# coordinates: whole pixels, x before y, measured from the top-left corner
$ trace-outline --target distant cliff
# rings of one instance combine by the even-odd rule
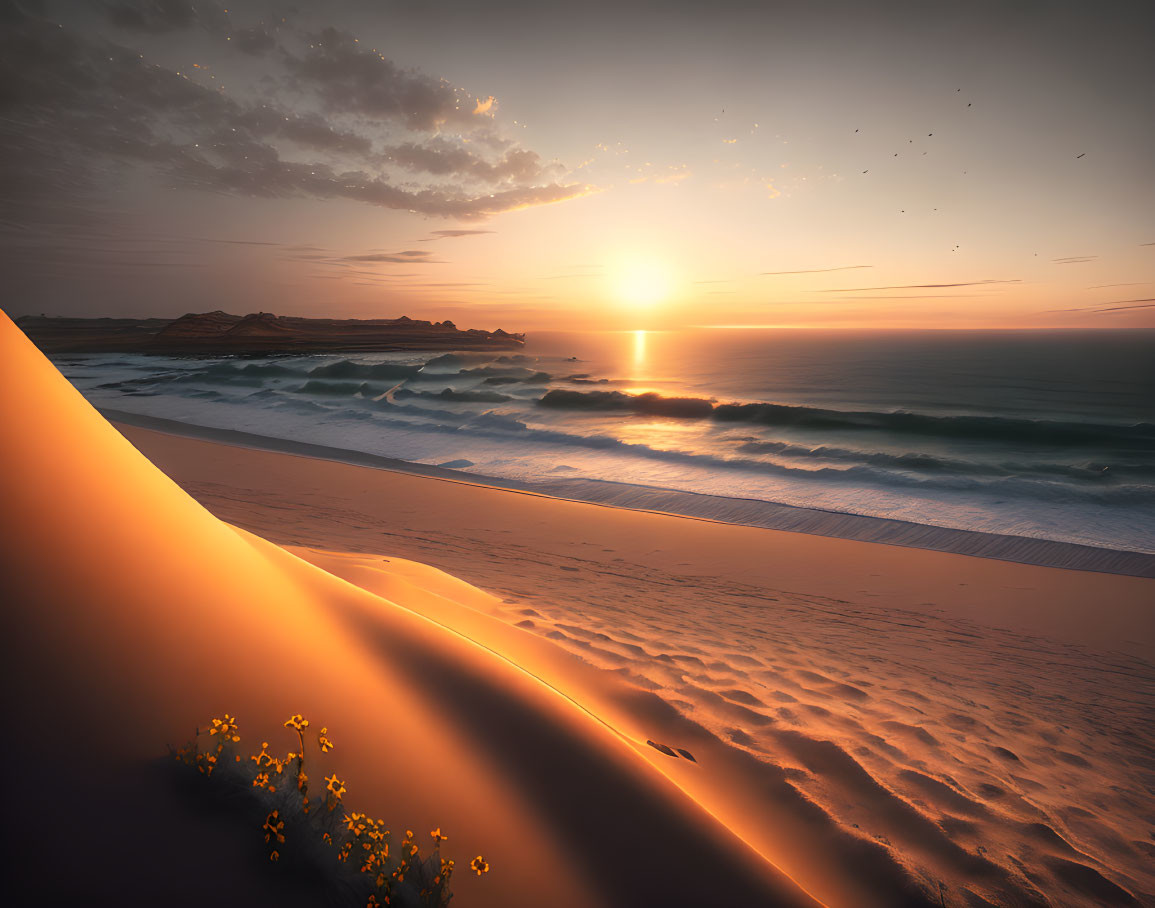
[[[287,317],[264,312],[240,316],[218,311],[187,314],[176,319],[59,318],[27,315],[16,322],[39,348],[48,353],[128,352],[176,355],[255,355],[285,353],[373,352],[403,350],[509,349],[524,346],[525,335],[502,331],[460,330],[451,321],[431,322],[407,318],[359,320]]]

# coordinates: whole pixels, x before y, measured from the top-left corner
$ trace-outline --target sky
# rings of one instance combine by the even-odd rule
[[[0,0],[0,259],[8,314],[165,317],[210,310],[356,318],[406,316],[511,330],[730,328],[1155,328],[1155,12],[1149,2],[694,2],[343,0],[315,3],[274,0]]]

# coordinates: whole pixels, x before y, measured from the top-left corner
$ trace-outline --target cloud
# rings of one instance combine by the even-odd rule
[[[277,43],[275,37],[264,26],[252,26],[236,30],[232,35],[234,45],[243,52],[252,55],[261,55],[273,50]]]
[[[127,30],[159,34],[199,26],[211,32],[221,32],[228,23],[227,13],[223,6],[214,0],[202,0],[194,3],[190,0],[119,0],[119,2],[107,2],[103,4],[107,18],[113,25]]]
[[[240,240],[209,238],[197,238],[202,242],[216,243],[220,244],[237,245],[274,246],[280,246],[280,243],[267,241]],[[297,249],[302,247],[293,247]]]
[[[496,231],[484,229],[445,229],[432,231],[430,237],[425,238],[422,242],[429,242],[441,239],[490,234],[495,234]]]
[[[476,121],[470,96],[449,83],[418,72],[402,69],[375,50],[362,49],[357,39],[348,32],[330,27],[306,36],[309,45],[300,52],[285,48],[283,60],[295,85],[300,90],[313,92],[323,103],[326,110],[377,118],[394,119],[417,131],[432,131],[446,123],[473,128]]]
[[[1001,284],[1021,283],[1021,279],[1012,279],[1010,280],[987,280],[971,282],[925,284],[919,285],[902,285],[856,288],[836,288],[811,292],[852,292],[886,290],[903,289],[931,289],[978,286]]]
[[[1093,261],[1100,257],[1096,255],[1091,255],[1087,256],[1074,256],[1058,258],[1051,260],[1055,263],[1062,264],[1083,263]]]
[[[383,154],[387,160],[412,171],[422,171],[437,175],[453,174],[473,177],[491,183],[506,181],[520,183],[529,183],[543,176],[545,172],[538,154],[530,150],[509,147],[497,161],[489,161],[470,150],[443,137],[435,137],[425,142],[408,142],[386,148]]]
[[[394,253],[374,253],[341,257],[341,261],[356,262],[395,263],[422,264],[432,263],[433,259],[428,258],[433,254],[427,251],[408,250]]]
[[[834,272],[837,271],[862,269],[874,267],[869,265],[856,265],[854,266],[842,266],[830,268],[807,270],[793,271],[763,272],[759,275],[767,276],[804,274]]]
[[[1103,313],[1138,309],[1155,308],[1155,298],[1145,298],[1110,302],[1088,307],[1044,310],[1049,313],[1082,312]]]
[[[328,29],[301,56],[286,48],[251,65],[269,69],[274,88],[288,79],[324,103],[324,114],[297,99],[283,104],[271,88],[263,101],[248,101],[146,59],[136,49],[16,9],[9,13],[0,40],[0,163],[25,193],[4,199],[5,217],[20,223],[51,217],[76,217],[78,186],[98,191],[115,164],[145,165],[174,186],[262,198],[342,199],[440,217],[477,220],[503,212],[576,198],[592,191],[590,186],[547,179],[538,155],[499,138],[490,119],[469,150],[441,135],[387,145],[388,120],[403,129],[441,130],[450,122],[473,126],[472,113],[458,110],[461,93],[444,81],[396,67],[378,54],[359,51],[355,39]],[[205,25],[213,4],[156,1],[151,3],[109,5],[109,16],[131,35]],[[431,179],[397,185],[379,148],[404,149],[406,167],[427,173]],[[334,110],[363,116],[356,118],[334,116]],[[499,151],[491,161],[483,150]]]

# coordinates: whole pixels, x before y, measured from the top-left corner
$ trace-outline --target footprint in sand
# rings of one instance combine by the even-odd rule
[[[667,745],[655,742],[647,739],[646,743],[657,750],[673,758],[677,759],[680,755],[691,762],[697,763],[696,758],[687,750],[680,748],[676,751]]]

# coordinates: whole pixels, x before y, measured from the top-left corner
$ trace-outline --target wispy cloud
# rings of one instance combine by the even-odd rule
[[[432,231],[430,236],[421,240],[421,242],[430,242],[443,239],[452,238],[457,238],[480,235],[491,234],[495,234],[497,231],[482,229],[447,229]]]
[[[234,245],[241,245],[264,246],[276,247],[283,244],[267,241],[243,240],[220,239],[208,238],[198,238],[200,242]]]
[[[1083,263],[1093,261],[1100,257],[1096,255],[1086,255],[1082,256],[1071,256],[1052,259],[1053,263],[1060,264],[1066,264]]]
[[[969,282],[943,283],[936,283],[916,285],[901,285],[855,288],[835,288],[810,292],[852,292],[905,289],[931,289],[965,287],[1021,283],[1021,279],[1012,279],[1008,280],[988,280]]]
[[[1044,310],[1049,313],[1080,312],[1102,313],[1120,311],[1151,308],[1155,307],[1155,298],[1145,298],[1110,302],[1087,307]]]
[[[759,276],[770,276],[821,273],[825,273],[848,270],[852,270],[872,268],[874,266],[866,265],[855,265],[853,266],[841,266],[829,268],[792,271],[766,272],[761,272]]]
[[[341,257],[341,261],[352,262],[395,263],[420,264],[435,263],[430,257],[433,253],[423,250],[407,250],[393,253],[373,253]]]

